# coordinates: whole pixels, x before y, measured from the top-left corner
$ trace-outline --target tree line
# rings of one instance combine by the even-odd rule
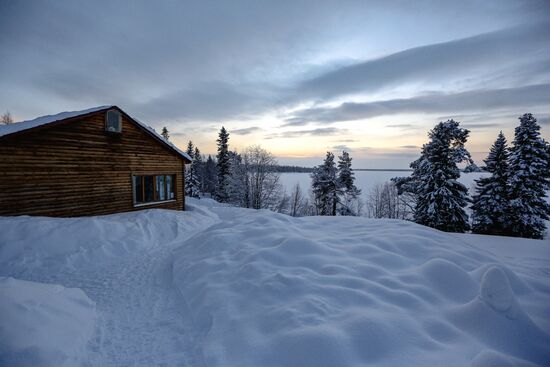
[[[186,165],[185,174],[185,195],[191,197],[210,196],[219,202],[247,208],[260,209],[268,209],[293,216],[322,215],[360,215],[362,206],[359,196],[361,192],[354,184],[355,177],[351,165],[352,158],[344,151],[336,164],[333,153],[328,152],[323,164],[310,169],[296,166],[279,166],[273,154],[258,145],[252,145],[239,152],[230,150],[229,145],[230,133],[222,126],[217,139],[217,155],[205,157],[192,141],[188,141],[187,152],[192,162]],[[280,172],[311,172],[312,186],[310,192],[304,192],[300,186],[296,184],[288,194],[280,181]],[[168,129],[164,127],[161,134],[166,140],[170,139]]]
[[[274,155],[259,146],[251,146],[240,152],[229,150],[229,133],[223,126],[218,135],[216,156],[203,156],[190,140],[187,151],[193,162],[186,167],[186,196],[197,197],[206,194],[223,203],[254,209],[267,209],[295,216],[321,215],[326,216],[344,215],[404,219],[444,231],[455,232],[466,232],[534,238],[543,238],[546,222],[550,217],[550,205],[545,201],[546,190],[550,190],[550,145],[540,135],[540,126],[530,113],[520,116],[512,146],[508,147],[504,134],[500,132],[482,168],[490,175],[476,180],[475,194],[470,198],[466,187],[458,181],[461,171],[458,166],[465,163],[464,172],[480,172],[465,146],[470,132],[454,120],[441,121],[428,133],[429,141],[422,147],[420,157],[410,164],[411,176],[395,177],[391,181],[375,186],[366,196],[366,203],[361,198],[361,191],[356,187],[352,159],[346,150],[336,158],[333,152],[327,152],[322,164],[311,169],[311,187],[305,192],[297,183],[288,194],[280,183],[280,170]],[[471,216],[466,210],[470,204]]]
[[[550,219],[550,204],[545,200],[546,190],[550,190],[550,145],[540,135],[540,127],[532,114],[528,113],[519,118],[520,123],[515,129],[515,136],[511,148],[507,147],[505,136],[500,132],[486,159],[484,168],[490,176],[476,180],[475,194],[469,199],[467,188],[459,182],[460,172],[457,165],[463,162],[471,162],[471,156],[464,146],[470,131],[459,127],[459,122],[451,120],[437,124],[429,133],[430,141],[422,147],[421,156],[409,165],[413,170],[409,177],[397,177],[393,179],[399,194],[406,197],[411,209],[414,222],[445,231],[454,232],[465,232],[471,229],[473,233],[503,235],[539,239],[543,237],[545,229],[545,220]],[[471,221],[465,209],[471,203]]]

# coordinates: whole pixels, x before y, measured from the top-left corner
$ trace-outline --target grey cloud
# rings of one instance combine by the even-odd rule
[[[247,128],[238,129],[230,130],[231,135],[232,134],[239,135],[248,135],[255,132],[256,132],[264,130],[258,127],[249,127]]]
[[[48,1],[28,2],[0,1],[0,45],[5,52],[0,59],[1,81],[0,100],[16,113],[27,114],[34,109],[50,113],[67,109],[112,103],[128,108],[129,112],[152,123],[156,121],[191,124],[232,119],[245,119],[295,106],[302,101],[323,99],[359,92],[376,91],[408,83],[433,82],[445,86],[454,78],[463,78],[466,84],[489,80],[497,84],[503,75],[514,75],[509,84],[517,79],[544,82],[543,76],[550,73],[548,59],[550,38],[548,25],[534,24],[549,12],[548,1],[501,0],[448,2],[431,0],[389,2],[385,1],[259,2],[237,0],[229,2],[187,1],[161,3],[135,0],[130,7],[125,1]],[[472,35],[523,22],[521,27],[470,37]],[[304,118],[285,120],[286,127],[304,125]],[[494,73],[491,79],[483,73]],[[356,45],[348,49],[342,44]],[[365,51],[353,53],[353,48]]]
[[[347,132],[347,129],[342,129],[330,127],[328,128],[319,128],[310,130],[288,131],[277,133],[269,134],[265,136],[266,139],[287,138],[298,138],[312,136],[328,136],[340,134]]]
[[[344,95],[377,91],[384,88],[401,85],[408,82],[447,81],[458,76],[472,78],[475,74],[492,72],[496,69],[525,61],[532,63],[535,59],[546,63],[550,62],[550,23],[542,23],[534,25],[526,25],[448,42],[414,48],[374,60],[359,63],[336,70],[303,82],[297,89],[296,93],[300,98],[307,97],[321,100]]]
[[[416,126],[413,124],[388,124],[390,125],[386,125],[386,127],[395,128],[408,128]]]
[[[308,123],[302,118],[296,117],[292,117],[288,118],[285,118],[285,123],[280,126],[281,127],[286,127],[301,126]]]
[[[330,123],[340,121],[349,121],[365,119],[379,116],[406,113],[436,113],[455,112],[460,113],[464,111],[481,110],[487,112],[492,110],[507,109],[505,110],[516,109],[522,111],[526,108],[534,106],[546,106],[550,98],[550,84],[537,85],[515,88],[488,90],[480,90],[451,94],[433,94],[407,99],[398,99],[364,103],[344,103],[334,108],[315,108],[298,111],[293,118],[300,118],[305,122],[317,122]]]
[[[418,129],[419,125],[417,124],[409,123],[406,123],[402,124],[392,124],[386,125],[386,127],[391,128],[399,129],[405,131],[414,130]]]
[[[264,106],[264,101],[251,90],[243,86],[241,88],[222,82],[210,82],[206,83],[199,83],[183,89],[157,97],[144,103],[135,103],[129,107],[149,119],[176,119],[189,122],[198,121],[219,121],[231,119],[237,116],[243,117]]]
[[[399,148],[408,149],[417,149],[421,147],[414,145],[402,145],[404,146],[399,146]]]
[[[536,114],[535,117],[540,125],[550,125],[550,114]]]
[[[336,145],[332,147],[333,150],[344,151],[350,151],[354,150],[346,145]]]
[[[470,129],[483,129],[488,128],[493,129],[501,124],[495,123],[464,123],[461,125],[465,128]]]
[[[93,2],[67,1],[23,3],[0,2],[0,46],[9,52],[0,58],[1,80],[7,87],[0,89],[0,99],[14,106],[28,104],[14,101],[13,90],[19,88],[24,95],[33,94],[35,99],[48,98],[52,102],[64,105],[101,104],[109,103],[126,106],[136,110],[139,115],[164,119],[207,120],[225,119],[258,114],[270,109],[278,90],[270,81],[274,68],[272,63],[286,65],[294,60],[298,51],[305,44],[312,46],[322,42],[323,34],[315,32],[301,32],[306,14],[315,13],[308,24],[315,28],[330,11],[330,7],[324,7],[314,12],[308,4],[281,4],[277,2],[254,4],[248,2],[214,3],[197,1],[185,1],[160,4],[135,1],[130,8],[124,3],[98,0]]]

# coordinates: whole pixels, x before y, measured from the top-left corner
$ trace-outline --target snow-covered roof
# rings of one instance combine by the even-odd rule
[[[79,111],[69,111],[63,112],[53,115],[48,115],[29,120],[24,121],[11,124],[5,125],[0,126],[0,137],[12,134],[21,131],[49,124],[58,121],[94,112],[106,109],[113,107],[114,106],[99,106],[92,108],[88,109]]]
[[[190,161],[192,161],[192,158],[185,152],[181,150],[175,145],[171,142],[165,139],[150,126],[132,117],[133,120],[138,124],[156,137],[161,140],[161,142],[169,146],[179,154],[185,158]]]
[[[112,108],[121,109],[113,105],[106,105],[104,106],[100,106],[78,111],[69,111],[63,112],[53,115],[48,115],[25,121],[0,126],[0,137],[16,133],[22,131],[27,130],[59,121],[95,112]],[[170,142],[165,139],[150,126],[128,115],[132,120],[146,130],[151,135],[158,140],[172,149],[181,156],[190,161],[192,160],[189,155]]]

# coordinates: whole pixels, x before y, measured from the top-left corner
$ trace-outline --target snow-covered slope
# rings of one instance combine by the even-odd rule
[[[37,217],[0,217],[0,277],[12,277],[8,295],[0,294],[0,303],[12,311],[8,315],[0,311],[0,366],[60,366],[59,347],[65,344],[64,335],[73,330],[72,338],[81,338],[80,322],[72,316],[72,309],[62,309],[57,305],[68,305],[65,294],[84,294],[95,303],[97,316],[93,335],[79,356],[83,366],[173,366],[192,365],[192,355],[186,351],[191,344],[188,321],[182,311],[184,305],[172,286],[171,277],[173,247],[218,220],[214,213],[197,207],[185,212],[154,210],[98,217],[64,219]],[[24,344],[12,342],[15,335],[33,340],[33,347],[41,356],[38,364],[33,353]],[[23,285],[29,290],[29,299],[12,301],[10,294]],[[51,303],[44,291],[49,289],[62,290]],[[31,336],[39,331],[48,335],[48,339],[39,339]],[[66,357],[67,365],[78,366],[74,359]],[[67,343],[65,352],[71,357],[72,345]],[[34,329],[16,327],[33,324]]]
[[[269,212],[226,207],[209,200],[190,200],[189,212],[153,210],[136,213],[77,219],[30,218],[0,218],[0,276],[81,288],[96,306],[97,318],[95,332],[81,356],[84,365],[249,366],[401,366],[405,365],[488,366],[545,366],[550,359],[550,242],[443,233],[408,222],[345,217],[333,218],[311,217],[297,219]],[[13,345],[0,350],[14,354]],[[11,318],[26,317],[16,312]],[[0,313],[0,325],[6,325]]]
[[[550,340],[549,329],[550,281],[547,269],[550,264],[550,242],[518,240],[524,254],[513,258],[497,257],[483,247],[484,237],[468,238],[478,246],[469,245],[458,236],[440,232],[408,222],[340,217],[336,218],[320,217],[296,219],[267,212],[257,212],[241,209],[217,209],[225,220],[190,239],[177,252],[174,268],[174,282],[188,303],[200,334],[206,366],[380,366],[429,365],[466,366],[476,360],[477,365],[500,365],[502,360],[545,365],[550,361]],[[537,254],[528,255],[532,248],[537,250]]]
[[[82,357],[93,333],[96,319],[95,304],[79,289],[68,289],[61,286],[18,280],[11,278],[0,277],[0,316],[2,320],[0,330],[0,366],[74,366],[83,363]]]

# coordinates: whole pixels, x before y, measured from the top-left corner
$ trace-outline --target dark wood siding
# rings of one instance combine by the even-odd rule
[[[122,133],[106,133],[105,128],[105,111],[58,124],[0,138],[0,215],[37,215],[66,217],[105,214],[151,208],[184,209],[183,171],[185,163],[181,157],[151,136],[123,115],[122,120]],[[176,201],[137,206],[133,205],[132,174],[176,174]]]

